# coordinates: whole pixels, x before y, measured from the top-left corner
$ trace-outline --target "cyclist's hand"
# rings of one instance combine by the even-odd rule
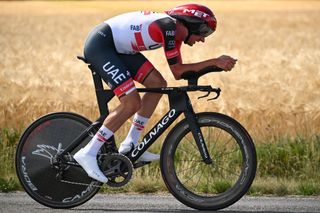
[[[230,71],[235,65],[237,61],[238,60],[226,55],[223,55],[217,58],[216,59],[216,63],[215,65],[221,68],[226,71]]]

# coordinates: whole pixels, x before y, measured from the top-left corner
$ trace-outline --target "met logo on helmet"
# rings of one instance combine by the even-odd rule
[[[209,15],[203,12],[198,10],[192,9],[188,10],[190,9],[185,9],[184,8],[183,13],[187,13],[192,14],[195,16],[199,17],[200,18],[204,18],[209,17]]]

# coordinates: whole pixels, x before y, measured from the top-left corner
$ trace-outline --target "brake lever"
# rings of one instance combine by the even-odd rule
[[[213,100],[218,99],[219,95],[220,96],[221,89],[219,88],[215,89],[214,90],[214,91],[217,95],[214,97],[206,100],[209,101]],[[210,93],[210,92],[209,91],[209,93]]]

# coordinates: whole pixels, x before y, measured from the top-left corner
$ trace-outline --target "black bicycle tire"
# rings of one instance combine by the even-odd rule
[[[180,139],[190,131],[188,123],[185,119],[179,122],[169,133],[164,142],[161,153],[160,164],[162,176],[165,183],[170,193],[184,204],[192,208],[200,210],[219,210],[227,207],[238,201],[249,189],[254,179],[257,165],[256,152],[253,141],[249,134],[242,125],[232,118],[223,114],[212,112],[206,112],[197,114],[198,123],[203,126],[209,123],[211,125],[223,125],[225,124],[237,131],[243,139],[245,147],[241,147],[246,149],[248,156],[245,156],[248,161],[249,167],[247,175],[245,176],[245,180],[239,187],[239,180],[235,184],[235,189],[223,194],[220,198],[219,195],[212,197],[205,197],[201,195],[197,195],[185,188],[176,176],[176,172],[174,166],[173,158]],[[243,175],[243,170],[240,174]],[[243,144],[239,145],[243,146]]]
[[[66,208],[70,208],[78,206],[86,202],[92,198],[99,190],[99,188],[93,187],[90,189],[90,193],[86,194],[80,198],[75,202],[68,203],[50,202],[47,198],[43,198],[32,190],[32,185],[30,185],[26,182],[26,178],[24,178],[24,174],[22,170],[23,170],[20,159],[21,159],[21,153],[28,137],[31,135],[36,128],[48,121],[61,118],[66,119],[70,119],[70,121],[77,122],[82,125],[89,126],[92,122],[86,118],[80,115],[74,113],[66,112],[56,112],[58,113],[53,113],[45,115],[46,116],[41,117],[35,121],[25,130],[20,139],[16,151],[16,157],[15,161],[16,171],[18,178],[22,186],[30,197],[41,204],[53,208],[59,208],[63,209]],[[95,185],[101,185],[102,183],[95,182]],[[76,186],[71,184],[70,186]]]

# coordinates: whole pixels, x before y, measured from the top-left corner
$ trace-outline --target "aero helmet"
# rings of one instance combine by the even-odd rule
[[[167,11],[165,11],[168,15],[178,20],[183,23],[188,30],[189,34],[189,38],[190,34],[194,34],[203,36],[207,37],[215,31],[216,27],[217,24],[216,19],[213,13],[208,7],[198,4],[187,4],[179,6],[178,6]]]

